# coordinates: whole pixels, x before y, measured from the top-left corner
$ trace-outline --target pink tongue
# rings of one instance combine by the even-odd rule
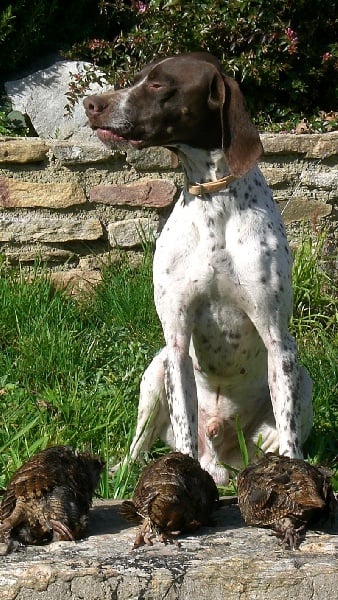
[[[99,129],[101,128],[97,129],[97,135],[101,141],[106,142],[122,142],[127,140],[125,138],[114,133],[113,131],[105,129]]]

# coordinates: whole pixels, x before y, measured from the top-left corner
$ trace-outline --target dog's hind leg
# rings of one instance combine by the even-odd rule
[[[164,385],[164,365],[163,363],[166,353],[165,347],[160,353],[156,355],[144,373],[140,385],[140,395],[136,430],[130,447],[128,459],[134,461],[138,459],[141,453],[149,450],[156,439],[160,438],[170,445],[174,445],[167,400]]]

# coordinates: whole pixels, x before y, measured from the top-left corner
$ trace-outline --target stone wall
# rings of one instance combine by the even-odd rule
[[[98,268],[102,260],[115,255],[118,248],[134,252],[141,247],[141,238],[157,237],[183,184],[183,176],[175,155],[166,149],[154,148],[146,150],[109,151],[97,141],[80,143],[32,138],[2,138],[0,140],[0,251],[10,264],[30,264],[38,257],[54,269],[79,269]],[[305,219],[315,224],[329,225],[332,241],[336,241],[337,233],[338,131],[320,135],[262,134],[265,153],[260,165],[279,204],[291,238],[295,235],[301,221]]]

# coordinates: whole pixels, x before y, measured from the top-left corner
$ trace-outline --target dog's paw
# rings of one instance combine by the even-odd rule
[[[202,459],[200,461],[201,467],[207,471],[213,478],[216,484],[217,485],[225,487],[228,485],[230,479],[228,470],[224,467],[219,464],[212,461],[207,462]]]

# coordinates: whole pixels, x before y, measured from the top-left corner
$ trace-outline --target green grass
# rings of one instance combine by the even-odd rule
[[[114,475],[110,468],[126,456],[133,433],[136,419],[140,377],[154,354],[163,344],[161,329],[154,307],[151,270],[152,254],[147,248],[142,263],[133,267],[125,261],[104,268],[102,283],[88,294],[76,299],[53,288],[46,275],[37,268],[28,277],[21,270],[0,268],[0,403],[1,407],[0,430],[0,487],[5,486],[9,477],[29,456],[51,444],[69,444],[80,449],[100,453],[106,460],[106,470],[102,478],[100,493],[106,497],[131,495],[138,476],[139,467],[124,468]],[[315,244],[305,236],[294,260],[295,310],[292,327],[298,339],[301,361],[309,370],[314,382],[314,427],[306,447],[307,457],[313,462],[330,462],[338,453],[337,362],[337,302],[334,298],[332,283],[318,265],[322,250],[320,237]],[[164,449],[159,443],[155,448],[155,455]]]
[[[109,467],[123,458],[130,443],[137,411],[140,376],[153,355],[162,345],[161,332],[153,303],[151,268],[151,254],[147,252],[141,265],[135,268],[123,263],[104,269],[102,282],[94,292],[78,300],[54,289],[44,274],[40,275],[36,269],[28,282],[22,271],[2,271],[0,282],[0,299],[2,310],[0,317],[0,401],[1,405],[0,434],[0,487],[4,485],[12,472],[33,453],[51,444],[64,443],[101,454],[107,460],[107,470],[103,478],[101,493],[106,496],[115,494],[114,480],[108,471]]]
[[[328,275],[328,258],[326,262],[326,269],[324,269],[323,258],[326,254],[327,236],[326,231],[317,231],[303,228],[300,243],[295,252],[293,268],[294,312],[292,320],[292,325],[295,335],[301,338],[307,333],[323,329],[330,333],[337,332],[338,320],[338,306],[335,281]]]
[[[304,448],[305,454],[312,463],[325,463],[333,467],[333,479],[336,490],[338,490],[338,471],[337,466],[338,444],[338,301],[335,282],[323,268],[323,258],[327,241],[326,231],[309,231],[303,231],[301,241],[295,253],[293,269],[294,313],[291,323],[291,327],[298,343],[300,360],[308,370],[313,382],[313,396],[314,422],[312,431]]]

